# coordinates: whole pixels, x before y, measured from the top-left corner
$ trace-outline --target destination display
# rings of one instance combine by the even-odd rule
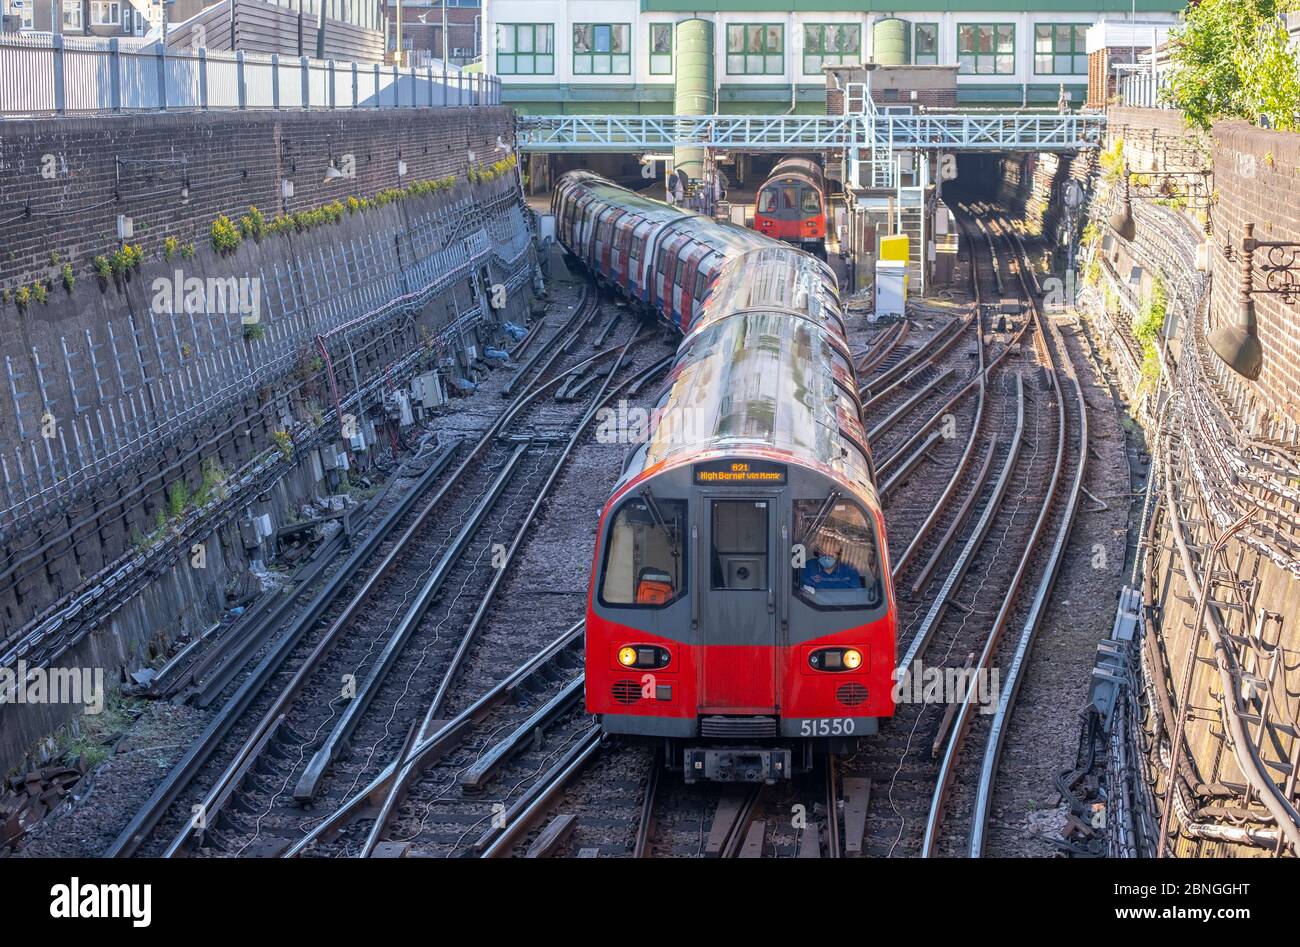
[[[752,485],[756,484],[773,485],[784,485],[787,481],[787,469],[785,465],[770,462],[754,460],[745,461],[726,460],[695,465],[694,469],[696,485]]]

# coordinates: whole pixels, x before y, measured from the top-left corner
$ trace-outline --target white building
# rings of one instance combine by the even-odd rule
[[[1075,104],[1083,104],[1088,82],[1087,30],[1101,20],[1123,21],[1132,14],[1129,0],[1027,0],[1014,11],[981,9],[986,0],[822,0],[636,0],[486,0],[483,15],[486,68],[502,77],[504,101],[522,111],[537,114],[672,113],[679,54],[673,27],[679,21],[700,17],[712,24],[712,77],[720,113],[824,112],[825,104],[823,64],[865,61],[960,65],[958,104],[973,107],[1055,105],[1063,84]],[[1174,23],[1183,4],[1174,0],[1144,0],[1135,4],[1140,21]]]

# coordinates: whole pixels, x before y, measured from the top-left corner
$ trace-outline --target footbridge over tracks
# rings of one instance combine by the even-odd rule
[[[946,113],[904,114],[873,112],[827,115],[680,115],[666,116],[644,115],[522,115],[517,117],[518,145],[525,152],[628,152],[688,146],[744,150],[804,150],[853,149],[879,151],[924,150],[983,151],[1075,151],[1099,147],[1106,122],[1105,115],[1090,113]]]

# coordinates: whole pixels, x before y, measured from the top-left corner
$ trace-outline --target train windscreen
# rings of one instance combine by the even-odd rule
[[[821,209],[821,199],[816,189],[806,185],[790,183],[774,183],[766,186],[760,191],[757,208],[758,213],[777,219],[797,219],[819,213]]]
[[[600,596],[601,603],[610,606],[653,608],[662,607],[680,598],[686,591],[683,537],[686,523],[686,501],[643,496],[624,503],[615,515],[607,537]]]
[[[792,564],[794,592],[799,598],[818,609],[869,609],[878,607],[882,600],[882,587],[875,536],[870,519],[856,503],[841,498],[831,502],[824,500],[798,500],[794,502],[794,533],[799,544]]]

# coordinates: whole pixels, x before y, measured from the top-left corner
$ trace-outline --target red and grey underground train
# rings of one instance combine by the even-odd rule
[[[753,227],[760,233],[795,245],[825,260],[825,240],[827,229],[827,209],[825,181],[820,165],[811,158],[790,157],[779,161],[757,192]]]
[[[667,763],[693,780],[773,781],[810,768],[816,751],[842,752],[893,713],[896,613],[883,520],[834,275],[822,260],[756,233],[632,193],[590,172],[578,171],[559,180],[552,203],[561,242],[596,277],[682,331],[680,347],[652,415],[648,437],[630,450],[615,490],[601,512],[589,590],[586,629],[586,704],[606,732],[665,743]]]

